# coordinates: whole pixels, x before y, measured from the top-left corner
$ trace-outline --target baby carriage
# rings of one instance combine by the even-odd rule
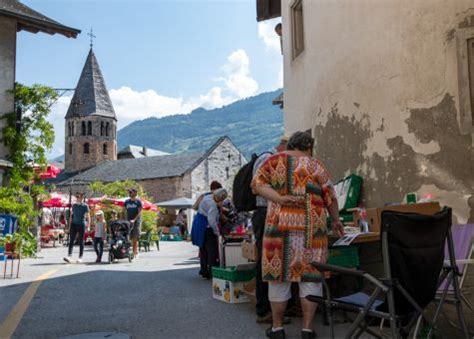
[[[129,262],[132,262],[133,258],[133,254],[130,250],[131,246],[130,238],[129,240],[131,226],[129,222],[125,220],[119,220],[111,223],[110,228],[110,238],[109,259],[109,263],[113,263],[115,259],[121,259],[128,258]]]

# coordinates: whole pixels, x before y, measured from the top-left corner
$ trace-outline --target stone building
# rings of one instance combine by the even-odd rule
[[[193,198],[209,190],[210,183],[215,179],[231,192],[233,180],[236,173],[246,161],[245,157],[229,138],[224,136],[218,139],[215,144],[204,153],[177,154],[121,159],[114,161],[105,161],[94,167],[79,174],[75,175],[55,184],[57,188],[66,192],[79,190],[87,192],[87,185],[92,182],[99,181],[106,183],[130,179],[136,181],[143,186],[144,190],[157,202],[174,199],[182,197]]]
[[[1,0],[0,3],[0,116],[14,111],[14,96],[8,92],[14,89],[15,80],[17,39],[17,32],[24,31],[35,33],[41,32],[49,34],[60,34],[70,38],[75,38],[81,32],[79,30],[65,26],[51,19],[23,4],[15,0]],[[12,165],[8,160],[9,151],[2,142],[2,130],[6,121],[0,118],[0,187],[2,184],[4,171]]]
[[[117,145],[116,138],[117,118],[111,101],[98,63],[92,48],[91,47],[77,85],[65,118],[65,173],[71,173],[80,172],[95,166],[105,160],[117,160]]]
[[[284,82],[284,122],[286,134],[310,128],[316,140],[315,153],[328,167],[334,178],[341,178],[352,172],[364,176],[364,204],[369,207],[380,206],[393,202],[402,202],[407,193],[416,192],[419,197],[429,194],[441,203],[452,207],[458,223],[474,222],[474,77],[472,70],[474,63],[474,10],[472,0],[434,0],[368,1],[339,0],[327,1],[297,0],[257,0],[258,21],[281,16],[283,28]]]

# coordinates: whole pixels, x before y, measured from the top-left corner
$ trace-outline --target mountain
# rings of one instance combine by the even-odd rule
[[[118,131],[118,150],[130,144],[144,146],[171,153],[196,152],[205,151],[221,136],[225,135],[229,136],[239,149],[248,157],[253,153],[259,153],[273,147],[283,133],[283,113],[280,107],[272,104],[273,100],[282,93],[282,89],[271,92],[263,93],[259,95],[235,102],[221,108],[209,110],[199,108],[188,114],[174,115],[161,118],[150,118],[134,122]]]

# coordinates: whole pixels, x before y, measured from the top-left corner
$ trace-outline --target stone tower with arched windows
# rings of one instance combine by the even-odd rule
[[[111,101],[98,63],[91,47],[65,118],[66,122],[65,127],[65,171],[69,173],[82,171],[95,166],[105,160],[117,160],[117,147],[116,136],[117,118]]]

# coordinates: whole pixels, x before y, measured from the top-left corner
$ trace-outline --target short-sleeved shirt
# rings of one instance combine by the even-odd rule
[[[77,225],[81,225],[85,226],[85,224],[86,214],[89,213],[89,208],[87,204],[85,203],[74,203],[72,207],[72,224]]]
[[[131,200],[133,199],[127,199],[124,204],[124,206],[127,212],[127,219],[130,220],[135,219],[137,216],[139,212],[139,209],[143,207],[141,200],[139,199]]]

